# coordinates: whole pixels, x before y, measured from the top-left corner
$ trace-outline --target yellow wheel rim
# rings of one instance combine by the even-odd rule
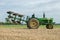
[[[35,27],[37,24],[38,23],[34,20],[33,19],[30,23],[31,28],[32,27]]]

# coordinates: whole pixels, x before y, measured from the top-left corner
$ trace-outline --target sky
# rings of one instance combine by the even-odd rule
[[[5,22],[5,18],[7,18],[8,14],[5,12],[10,11],[11,11],[19,13],[25,15],[23,16],[28,16],[26,15],[31,16],[34,12],[36,16],[37,17],[41,18],[43,14],[44,11],[45,13],[47,18],[53,18],[54,20],[54,22],[59,23],[60,23],[60,0],[0,0],[0,22]]]

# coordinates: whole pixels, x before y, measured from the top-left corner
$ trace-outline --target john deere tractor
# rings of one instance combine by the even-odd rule
[[[35,14],[32,15],[30,18],[27,16],[26,20],[22,19],[23,15],[9,11],[7,13],[10,15],[7,17],[12,20],[11,21],[16,24],[16,23],[19,23],[20,24],[21,21],[23,21],[26,22],[27,26],[29,29],[36,29],[39,28],[40,25],[46,25],[46,27],[47,29],[53,29],[53,18],[47,18],[45,17],[45,13],[43,13],[43,17],[42,18],[37,18],[37,17],[35,17]],[[17,18],[17,15],[19,18]],[[13,14],[11,15],[11,14]],[[12,16],[13,15],[13,16]],[[16,21],[17,20],[17,21]]]
[[[45,12],[43,15],[43,18],[36,18],[34,14],[33,14],[31,18],[30,17],[27,23],[27,27],[31,29],[35,29],[39,28],[40,25],[46,25],[46,28],[49,29],[53,29],[53,18],[47,19],[49,18],[45,18]]]

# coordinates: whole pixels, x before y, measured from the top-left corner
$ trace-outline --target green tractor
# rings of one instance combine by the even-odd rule
[[[16,24],[19,23],[19,25],[21,21],[27,22],[26,23],[28,28],[31,29],[35,29],[39,28],[40,25],[46,25],[46,28],[49,29],[53,29],[53,18],[48,19],[48,18],[45,17],[45,13],[43,13],[43,18],[36,18],[34,13],[30,18],[27,16],[26,20],[22,19],[23,17],[23,15],[9,11],[7,13],[9,14],[8,19],[11,19],[12,23]],[[17,17],[18,15],[18,19]],[[13,16],[12,17],[12,15],[13,15]],[[12,19],[13,19],[13,20],[12,21]],[[16,22],[16,20],[17,20],[17,21]]]
[[[43,18],[36,18],[34,14],[33,14],[31,18],[30,17],[27,23],[27,27],[31,29],[35,29],[39,28],[40,25],[46,25],[46,28],[49,29],[53,29],[53,18],[47,19],[49,18],[45,18],[45,14],[43,14]]]

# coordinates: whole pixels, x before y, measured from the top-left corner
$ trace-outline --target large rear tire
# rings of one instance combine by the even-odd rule
[[[39,26],[39,21],[35,18],[31,18],[29,21],[28,19],[27,26],[29,29],[37,29]]]
[[[53,25],[51,24],[47,24],[46,27],[48,29],[53,29]]]

